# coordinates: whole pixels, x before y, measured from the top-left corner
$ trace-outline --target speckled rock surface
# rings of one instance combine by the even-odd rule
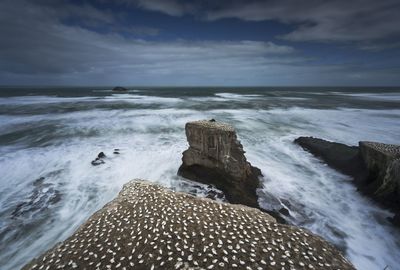
[[[187,123],[185,129],[189,147],[183,154],[182,160],[182,164],[178,171],[178,174],[189,179],[209,184],[213,184],[224,192],[229,202],[242,204],[254,207],[258,207],[256,191],[259,185],[258,177],[261,176],[261,171],[257,168],[252,166],[245,158],[243,147],[238,139],[234,128],[228,124],[215,121],[202,120]]]
[[[118,197],[109,203],[96,213],[69,238],[26,265],[23,269],[281,269],[355,269],[332,245],[303,229],[276,223],[272,217],[256,209],[243,206],[220,203],[207,199],[197,198],[186,194],[173,192],[147,182],[139,181],[131,181],[124,186]]]

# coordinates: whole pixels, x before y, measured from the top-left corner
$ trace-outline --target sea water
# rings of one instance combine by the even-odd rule
[[[144,88],[131,88],[125,93],[116,93],[105,87],[81,88],[4,88],[0,92],[0,268],[6,270],[17,269],[55,244],[67,238],[92,214],[116,196],[124,183],[135,178],[146,179],[164,186],[205,196],[209,187],[189,182],[176,175],[181,162],[182,152],[188,147],[184,130],[185,122],[212,118],[235,125],[249,161],[263,171],[262,186],[258,191],[260,205],[271,210],[279,203],[290,210],[289,222],[306,228],[323,237],[342,250],[347,258],[359,269],[399,269],[400,231],[392,226],[386,219],[394,214],[380,207],[368,198],[358,193],[350,177],[339,173],[292,142],[298,136],[312,136],[353,145],[363,140],[400,144],[400,89],[392,88]],[[101,150],[106,154],[105,163],[94,167],[91,162]],[[269,193],[278,200],[271,203]]]

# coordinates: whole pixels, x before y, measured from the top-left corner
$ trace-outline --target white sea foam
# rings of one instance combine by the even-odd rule
[[[380,94],[372,93],[351,93],[335,92],[336,95],[340,95],[349,96],[360,99],[373,100],[392,101],[400,101],[400,93],[378,93]]]
[[[110,101],[143,104],[165,104],[159,109],[98,109],[51,114],[29,115],[1,115],[0,124],[11,132],[18,123],[18,129],[25,124],[34,126],[48,122],[57,124],[52,136],[45,143],[32,146],[25,140],[39,140],[38,133],[18,141],[19,147],[10,152],[9,146],[0,146],[0,167],[2,172],[0,176],[0,228],[14,229],[15,240],[5,237],[0,244],[0,263],[3,269],[17,269],[30,259],[67,237],[94,212],[115,197],[124,183],[134,178],[144,178],[169,187],[180,188],[182,183],[176,172],[181,162],[181,154],[187,147],[184,129],[185,123],[192,120],[212,118],[231,123],[236,127],[247,154],[248,160],[263,170],[263,190],[273,194],[291,210],[292,222],[303,226],[322,236],[346,250],[346,256],[360,269],[382,269],[388,264],[393,270],[400,262],[396,253],[399,249],[399,235],[384,218],[391,214],[381,209],[368,199],[358,193],[349,178],[334,171],[291,142],[295,138],[306,134],[354,145],[360,140],[371,140],[393,143],[400,142],[400,110],[337,109],[321,110],[296,107],[288,109],[259,110],[249,109],[200,111],[189,109],[191,98],[172,98],[123,94],[115,94],[100,100],[106,104]],[[60,202],[50,206],[47,212],[22,217],[24,224],[37,224],[27,232],[17,230],[25,229],[18,218],[13,220],[8,218],[20,201],[28,199],[35,187],[31,184],[40,177],[45,177],[62,195]],[[93,166],[89,163],[102,150],[107,156],[106,163],[100,166]],[[241,100],[254,97],[233,94],[229,99]],[[120,155],[113,154],[114,147],[120,149]],[[40,98],[34,98],[28,102],[40,103]],[[225,99],[224,95],[210,98]],[[64,103],[64,98],[53,98]],[[19,97],[19,101],[29,101]],[[40,97],[45,100],[49,97]]]
[[[244,94],[226,93],[216,93],[215,96],[220,97],[226,99],[243,100],[256,99],[264,96],[261,95],[255,94]]]
[[[138,95],[128,94],[122,93],[120,94],[113,94],[110,96],[105,97],[106,102],[107,101],[122,101],[131,103],[144,104],[164,104],[177,103],[182,101],[182,99],[181,98],[161,97],[156,96]]]
[[[0,105],[18,105],[37,104],[41,104],[62,103],[69,102],[86,101],[91,100],[98,99],[98,97],[65,97],[61,98],[56,96],[39,96],[35,95],[37,96],[27,96],[5,97],[0,97]]]
[[[291,211],[293,222],[307,228],[320,235],[346,250],[346,254],[358,269],[382,269],[388,264],[394,270],[399,262],[396,254],[399,249],[400,234],[385,219],[393,214],[381,209],[368,199],[359,194],[349,178],[334,171],[308,153],[292,143],[293,139],[301,135],[311,135],[326,138],[329,133],[328,139],[334,139],[351,144],[362,139],[385,141],[389,143],[395,142],[398,138],[395,133],[400,134],[400,127],[393,127],[400,116],[400,111],[391,111],[392,115],[397,115],[397,119],[388,119],[378,128],[370,123],[379,121],[382,113],[378,111],[360,110],[314,110],[295,108],[288,110],[277,110],[261,112],[251,118],[246,115],[252,112],[238,113],[234,118],[237,126],[241,129],[240,136],[246,149],[248,158],[252,163],[261,168],[264,175],[264,190],[276,196],[284,202]],[[343,122],[352,122],[353,126],[348,128],[342,127]],[[261,204],[264,199],[260,198]]]

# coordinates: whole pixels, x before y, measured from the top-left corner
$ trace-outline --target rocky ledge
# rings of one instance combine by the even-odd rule
[[[218,122],[212,119],[190,122],[186,124],[185,128],[187,139],[189,144],[189,148],[183,152],[182,163],[177,174],[189,179],[208,184],[213,184],[219,189],[223,191],[228,201],[232,203],[236,203],[246,205],[252,207],[259,207],[257,200],[256,190],[259,186],[259,181],[258,177],[262,175],[260,170],[249,163],[246,159],[242,145],[238,139],[234,128],[229,124]]]
[[[400,225],[400,145],[385,144],[381,143],[363,141],[359,142],[359,146],[349,146],[342,144],[311,137],[299,137],[294,141],[306,150],[319,157],[332,167],[343,173],[351,176],[355,179],[355,183],[362,192],[370,196],[378,202],[392,209],[398,213],[392,220],[396,225]]]
[[[91,217],[69,238],[26,265],[23,269],[229,269],[355,269],[334,247],[319,237],[303,229],[276,223],[272,217],[256,209],[243,206],[220,203],[207,199],[194,197],[188,194],[173,192],[156,185],[141,181],[131,181],[124,186],[118,197],[106,205]]]

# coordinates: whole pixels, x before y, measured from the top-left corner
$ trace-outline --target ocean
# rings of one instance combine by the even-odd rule
[[[298,136],[312,136],[356,146],[360,140],[400,144],[400,88],[358,88],[322,87],[284,88],[280,87],[258,88],[211,87],[195,88],[158,88],[130,87],[127,93],[115,93],[108,87],[62,88],[58,87],[24,88],[1,87],[0,92],[0,268],[6,270],[18,269],[31,259],[69,236],[92,214],[116,196],[124,183],[136,178],[146,179],[177,190],[205,197],[210,187],[185,180],[176,174],[181,162],[182,152],[188,147],[184,130],[185,122],[212,118],[235,125],[249,162],[263,170],[262,186],[258,191],[260,205],[271,210],[279,203],[285,205],[290,211],[289,222],[306,228],[326,239],[342,250],[347,258],[359,269],[399,269],[400,232],[386,220],[393,214],[357,192],[351,178],[332,169],[293,142]],[[90,163],[100,151],[107,155],[104,165],[94,166]],[[269,201],[267,194],[273,194],[279,201]]]

